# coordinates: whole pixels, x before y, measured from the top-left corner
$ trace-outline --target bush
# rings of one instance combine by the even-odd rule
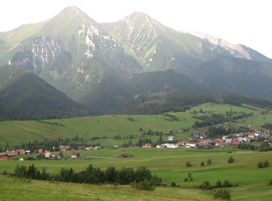
[[[171,187],[176,187],[176,183],[175,182],[171,182]]]
[[[227,180],[225,180],[222,186],[223,187],[232,187],[233,185]]]
[[[211,159],[208,159],[207,162],[208,165],[211,165],[212,162]]]
[[[260,162],[257,164],[258,168],[262,168],[263,166],[262,162]]]
[[[221,181],[219,180],[218,180],[215,187],[220,188],[222,187]]]
[[[268,184],[269,186],[272,185],[272,178]]]
[[[191,167],[192,166],[190,162],[189,161],[186,163],[186,167]]]
[[[231,195],[228,189],[219,189],[215,191],[213,196],[214,196],[215,199],[230,200],[231,196]]]
[[[228,161],[228,163],[233,163],[234,161],[234,159],[231,155]]]
[[[269,166],[269,162],[267,160],[263,162],[263,167],[268,167]]]
[[[203,167],[204,166],[204,162],[203,161],[199,164]]]
[[[189,180],[186,178],[184,178],[184,182],[187,182]]]
[[[7,171],[5,170],[4,169],[3,175],[7,175]]]
[[[156,189],[157,184],[153,179],[149,180],[145,179],[145,180],[138,183],[136,181],[132,182],[131,183],[130,185],[131,187],[136,189],[139,190],[152,191]]]
[[[198,187],[202,189],[208,189],[206,190],[212,189],[212,185],[211,187],[209,181],[205,181]]]

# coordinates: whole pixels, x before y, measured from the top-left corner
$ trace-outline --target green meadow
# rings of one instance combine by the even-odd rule
[[[168,113],[177,116],[179,121],[172,120],[163,114],[159,115],[114,115],[96,116],[67,119],[57,119],[37,121],[5,121],[0,123],[0,144],[5,146],[6,142],[10,145],[37,140],[41,141],[45,139],[52,140],[60,138],[66,138],[71,139],[77,135],[90,143],[99,143],[105,148],[98,150],[86,150],[78,151],[83,159],[69,159],[72,151],[62,152],[68,160],[30,160],[18,161],[20,156],[11,158],[7,161],[0,161],[0,173],[4,172],[13,173],[17,165],[23,165],[27,167],[33,164],[41,171],[44,166],[49,174],[58,174],[62,168],[73,168],[73,171],[78,172],[86,169],[89,164],[104,170],[111,166],[121,169],[123,167],[131,167],[135,169],[140,166],[145,166],[162,179],[166,186],[160,186],[151,192],[137,191],[127,186],[73,184],[69,183],[17,179],[9,176],[0,175],[0,183],[1,189],[0,200],[57,200],[61,199],[68,200],[160,200],[212,200],[213,190],[202,190],[196,187],[200,185],[205,181],[209,181],[214,186],[219,179],[222,183],[226,180],[238,187],[229,188],[231,193],[231,200],[272,200],[272,187],[267,185],[272,178],[272,152],[264,152],[245,150],[230,146],[205,150],[197,149],[188,149],[183,146],[176,149],[134,148],[113,148],[114,144],[121,145],[130,141],[126,136],[134,135],[138,137],[130,139],[134,145],[145,131],[151,130],[166,133],[173,129],[175,139],[188,141],[189,134],[196,131],[207,131],[208,128],[201,128],[177,134],[174,130],[182,130],[192,126],[197,119],[192,118],[196,115],[224,114],[231,111],[237,115],[242,112],[253,113],[252,117],[239,120],[223,125],[237,127],[241,126],[246,127],[251,123],[255,128],[262,129],[263,124],[272,121],[272,113],[261,114],[265,109],[244,105],[240,107],[229,105],[207,103],[192,108],[186,112]],[[270,162],[269,168],[258,168],[257,164],[266,160]],[[122,153],[131,154],[134,158],[118,158]],[[190,172],[194,180],[185,182],[184,179],[188,177]],[[160,136],[146,136],[156,142]],[[234,163],[227,163],[231,155],[235,159]],[[170,187],[172,182],[176,183],[180,187]],[[104,139],[90,140],[94,137],[106,138]],[[192,167],[185,167],[188,160]],[[210,166],[206,163],[210,158],[212,162]],[[163,135],[163,139],[167,140],[168,135]],[[121,139],[114,139],[118,134]],[[53,154],[59,155],[59,151]],[[25,159],[30,156],[24,155]],[[201,166],[202,161],[205,165]]]
[[[238,115],[240,112],[251,113],[257,115],[266,110],[265,109],[244,105],[244,107],[240,107],[224,104],[215,104],[207,103],[194,107],[193,107],[185,112],[171,113],[168,113],[176,116],[180,120],[178,121],[172,120],[162,114],[160,115],[112,115],[96,116],[66,119],[59,119],[36,121],[5,121],[0,123],[0,145],[10,144],[19,144],[35,140],[42,141],[45,139],[52,140],[60,138],[65,139],[70,139],[77,136],[86,140],[96,137],[102,138],[105,137],[109,139],[97,141],[103,145],[101,146],[108,146],[114,144],[120,145],[125,142],[127,143],[130,139],[123,139],[126,137],[132,135],[140,137],[143,133],[149,130],[167,133],[171,130],[183,130],[189,128],[191,128],[195,121],[201,121],[193,118],[194,115],[204,115],[204,113],[198,113],[201,109],[206,115],[217,114],[221,114],[225,115],[227,110],[228,111],[236,112]],[[246,126],[253,123],[254,127],[262,129],[261,125],[272,120],[272,113],[256,116],[247,119],[228,124],[228,126],[237,126],[237,124]],[[178,140],[187,140],[193,130],[179,134],[175,132],[175,138]],[[114,136],[120,135],[121,140],[114,140]],[[207,128],[197,129],[204,132]],[[138,131],[142,128],[143,131]]]
[[[19,160],[0,161],[0,172],[7,170],[8,173],[12,173],[17,165],[22,165],[29,166],[33,164],[41,171],[44,166],[49,174],[57,174],[62,167],[69,168],[73,168],[74,171],[78,172],[86,169],[89,164],[93,164],[94,167],[99,167],[103,170],[110,166],[120,169],[123,167],[132,167],[136,169],[139,165],[147,167],[155,174],[163,179],[167,186],[165,187],[159,187],[153,192],[136,192],[127,186],[120,186],[116,187],[107,185],[97,186],[90,185],[89,189],[93,188],[100,193],[94,195],[101,200],[107,200],[114,191],[113,199],[118,199],[118,196],[134,196],[139,193],[140,198],[135,200],[158,200],[161,195],[161,200],[182,199],[192,200],[211,199],[213,190],[205,191],[193,187],[201,185],[205,181],[209,181],[211,185],[215,185],[219,179],[222,183],[227,180],[234,185],[238,184],[238,187],[234,187],[230,188],[232,200],[268,200],[272,199],[272,187],[267,184],[272,178],[272,152],[264,152],[244,150],[240,150],[234,147],[226,146],[228,147],[208,150],[188,149],[184,147],[180,147],[176,149],[136,148],[130,148],[106,149],[86,151],[79,151],[83,159],[52,160],[18,161]],[[88,185],[58,183],[54,185],[44,181],[36,181],[32,180],[30,184],[6,176],[1,178],[2,187],[8,183],[12,183],[13,188],[17,189],[26,188],[37,183],[41,183],[41,187],[46,183],[49,187],[43,188],[41,192],[35,192],[39,196],[45,196],[41,193],[45,192],[55,185],[58,190],[59,186],[64,191],[68,191],[75,186],[83,191],[86,190]],[[271,166],[264,168],[257,168],[258,161],[268,160]],[[121,153],[128,153],[133,155],[133,158],[117,158]],[[184,178],[188,178],[188,173],[192,173],[193,181],[184,182]],[[235,160],[234,164],[227,162],[231,155]],[[67,200],[73,199],[73,194],[67,193]],[[175,182],[180,187],[170,187],[171,182]],[[192,167],[186,167],[187,160],[191,163]],[[212,160],[211,166],[206,163],[208,159]],[[71,152],[64,152],[65,156],[69,157]],[[48,195],[46,197],[50,200],[55,200]],[[199,164],[203,161],[205,164],[203,167]],[[172,198],[167,193],[173,194]],[[31,188],[25,191],[32,191]],[[193,193],[194,197],[190,197]],[[84,195],[89,199],[88,195]]]

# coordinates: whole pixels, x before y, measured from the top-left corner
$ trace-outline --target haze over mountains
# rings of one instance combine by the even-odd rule
[[[74,100],[69,103],[71,107],[69,111],[77,110],[76,114],[84,109],[85,113],[102,114],[113,111],[141,95],[148,94],[189,94],[211,92],[230,92],[267,99],[272,99],[272,95],[270,91],[272,87],[272,60],[258,52],[244,45],[233,45],[221,39],[199,33],[186,33],[169,28],[145,14],[136,12],[117,22],[100,24],[96,22],[76,7],[70,7],[65,9],[56,16],[43,22],[35,24],[24,25],[14,30],[0,33],[0,65],[12,64],[9,70],[15,69],[14,74],[18,73],[13,64],[33,73],[29,81],[36,80],[34,74],[53,86],[57,92]],[[1,94],[0,102],[11,106],[22,107],[6,100],[5,97]],[[0,80],[0,93],[7,88]],[[47,97],[58,96],[46,92]],[[12,97],[16,98],[19,93],[15,93]],[[61,116],[66,114],[59,111]],[[47,89],[43,88],[41,93]]]

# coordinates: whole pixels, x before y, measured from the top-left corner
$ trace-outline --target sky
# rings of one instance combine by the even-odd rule
[[[0,12],[0,32],[12,30],[24,24],[35,23],[43,21],[53,17],[67,7],[72,6],[76,6],[98,23],[105,22],[114,22],[120,20],[134,12],[143,12],[166,26],[179,30],[191,32],[194,31],[205,33],[225,40],[234,44],[243,44],[261,53],[272,59],[272,30],[271,26],[272,14],[271,9],[272,2],[269,0],[43,0],[7,0],[1,3]]]

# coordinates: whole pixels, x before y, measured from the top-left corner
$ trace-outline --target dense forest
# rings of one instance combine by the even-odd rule
[[[245,107],[241,104],[246,104],[263,108],[268,107],[272,108],[272,101],[266,100],[229,93],[205,93],[201,94],[160,94],[146,95],[138,97],[135,101],[124,106],[117,110],[116,113],[123,114],[159,114],[171,111],[176,112],[181,112],[190,109],[190,107],[205,103],[219,103]]]

